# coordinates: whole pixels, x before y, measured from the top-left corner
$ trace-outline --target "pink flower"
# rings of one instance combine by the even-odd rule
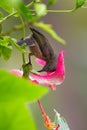
[[[64,56],[65,52],[63,50],[59,53],[58,58],[58,60],[56,70],[53,72],[47,72],[46,74],[42,74],[38,73],[38,74],[31,72],[30,73],[29,77],[31,80],[35,80],[40,84],[45,85],[49,87],[54,90],[56,89],[56,85],[59,85],[64,81],[65,77],[65,69],[64,60]],[[38,59],[35,60],[40,64],[44,66],[45,65],[45,61]]]
[[[54,90],[55,90],[57,85],[59,85],[64,81],[65,77],[65,69],[64,60],[64,56],[65,52],[63,50],[59,53],[58,58],[58,60],[56,70],[53,72],[46,72],[45,74],[37,73],[30,72],[29,77],[30,81],[33,82],[38,83],[42,85],[44,85]],[[17,76],[22,77],[23,73],[24,72],[17,69],[12,69],[14,70],[10,70],[10,72],[17,75]],[[37,63],[42,65],[43,67],[46,63],[46,62],[40,59],[36,58],[36,61]]]
[[[23,73],[24,72],[18,69],[13,69],[9,71],[9,72],[18,76],[18,77],[22,77]]]

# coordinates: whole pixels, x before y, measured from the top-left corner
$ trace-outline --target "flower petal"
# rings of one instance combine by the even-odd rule
[[[36,62],[42,66],[45,66],[46,65],[46,61],[42,60],[43,59],[36,58],[36,60],[35,58]]]
[[[58,61],[56,69],[54,72],[50,72],[45,74],[42,74],[38,73],[38,74],[31,72],[29,76],[29,77],[31,80],[35,80],[39,83],[44,85],[48,85],[48,87],[51,86],[49,87],[53,89],[54,87],[52,86],[59,85],[64,81],[65,77],[65,69],[64,60],[64,56],[65,52],[63,50],[59,53],[58,57]]]
[[[13,69],[9,71],[11,73],[17,75],[17,76],[22,77],[23,73],[24,72],[18,69]]]
[[[13,69],[9,71],[9,72],[18,76],[18,77],[22,77],[23,75],[23,71],[22,71],[18,69]],[[40,84],[36,81],[38,80],[31,80],[29,79],[30,82],[37,84]]]

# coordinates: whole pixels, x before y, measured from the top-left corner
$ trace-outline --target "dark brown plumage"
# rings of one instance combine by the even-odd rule
[[[43,69],[38,72],[40,72],[44,71],[51,72],[55,71],[57,63],[57,57],[54,52],[50,44],[49,43],[48,39],[42,34],[40,32],[33,28],[31,28],[29,29],[33,32],[32,33],[29,37],[27,37],[23,40],[19,41],[18,44],[21,45],[24,43],[26,43],[27,47],[28,45],[31,52],[31,54],[38,58],[39,58],[46,61],[46,65],[42,68]]]

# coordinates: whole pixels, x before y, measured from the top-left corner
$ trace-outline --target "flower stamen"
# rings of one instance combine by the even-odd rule
[[[49,130],[53,129],[55,127],[55,123],[53,121],[52,123],[49,117],[48,117],[44,110],[40,101],[39,99],[38,102],[38,103],[40,107],[42,114],[42,115],[44,119],[44,126]]]

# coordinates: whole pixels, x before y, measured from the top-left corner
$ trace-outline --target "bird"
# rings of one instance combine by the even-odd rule
[[[21,46],[22,45],[25,43],[29,48],[31,53],[30,52],[30,56],[33,55],[37,58],[41,59],[42,60],[46,61],[46,63],[44,67],[40,70],[37,72],[52,72],[56,70],[57,62],[57,56],[54,52],[54,51],[47,38],[40,32],[34,28],[30,27],[31,32],[32,32],[29,36],[24,39],[23,39],[16,43]]]

